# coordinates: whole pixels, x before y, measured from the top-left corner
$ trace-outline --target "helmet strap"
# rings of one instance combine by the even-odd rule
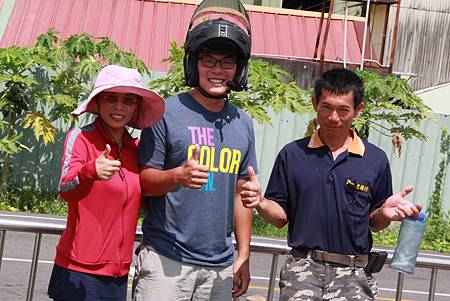
[[[218,96],[209,94],[207,91],[205,91],[200,85],[198,86],[197,87],[198,91],[204,96],[208,98],[215,99],[228,99],[228,94],[216,95]]]

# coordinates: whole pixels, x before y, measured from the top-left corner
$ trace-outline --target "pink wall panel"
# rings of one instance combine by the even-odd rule
[[[124,27],[123,34],[122,39],[123,37],[123,43],[121,43],[122,49],[128,51],[134,51],[137,46],[137,41],[140,37],[141,31],[140,29],[141,25],[141,12],[142,8],[140,4],[143,2],[137,1],[130,1],[128,8],[128,12],[127,20]]]
[[[92,31],[88,31],[94,36],[109,36],[110,38],[111,29],[109,17],[113,14],[113,8],[111,4],[110,6],[110,1],[106,0],[99,0],[99,5],[94,18],[95,22],[92,28]]]
[[[291,30],[290,21],[289,15],[278,15],[277,17],[276,28],[276,32],[278,43],[278,48],[280,53],[283,53],[289,56],[293,56],[293,43],[296,41],[292,38],[291,34]]]
[[[106,36],[113,40],[122,49],[126,51],[133,50],[147,65],[152,71],[168,71],[169,64],[160,62],[169,55],[169,42],[175,40],[179,44],[183,44],[191,16],[195,8],[195,4],[157,1],[110,0],[17,0],[5,31],[0,42],[0,47],[18,46],[33,44],[37,36],[47,31],[50,26],[60,32],[60,37],[65,38],[71,35],[86,32],[95,37]],[[314,51],[319,18],[269,12],[249,11],[252,28],[252,53],[257,56],[278,57],[285,57],[301,59],[312,59]],[[344,36],[344,21],[333,19],[328,39],[325,59],[334,61],[343,59]],[[363,23],[356,21],[348,21],[347,60],[350,62],[359,63]],[[322,39],[326,24],[326,20],[323,25]]]

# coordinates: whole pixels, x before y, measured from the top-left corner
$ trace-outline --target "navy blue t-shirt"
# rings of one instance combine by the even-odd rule
[[[369,224],[369,213],[381,206],[392,193],[392,184],[390,168],[387,156],[383,151],[374,145],[361,139],[354,135],[354,142],[348,151],[343,152],[334,160],[330,149],[321,143],[320,138],[316,135],[289,143],[280,151],[273,168],[265,195],[266,198],[274,200],[285,210],[288,220],[288,246],[319,250],[348,255],[367,254],[372,246],[372,239]],[[320,142],[315,146],[314,138]]]
[[[139,164],[165,170],[183,165],[191,156],[196,144],[200,145],[200,154],[199,163],[209,166],[209,175],[208,182],[202,189],[194,190],[178,185],[174,190],[161,197],[146,197],[149,207],[143,223],[144,244],[162,255],[182,262],[210,266],[228,266],[232,264],[234,248],[231,235],[233,231],[234,217],[234,201],[237,179],[248,177],[247,167],[251,165],[257,170],[253,124],[247,114],[229,102],[220,113],[210,112],[195,101],[189,93],[184,93],[167,99],[165,112],[162,120],[151,128],[142,131],[139,155]]]

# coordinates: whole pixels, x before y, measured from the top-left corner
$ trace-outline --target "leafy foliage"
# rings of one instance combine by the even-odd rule
[[[405,79],[398,78],[394,75],[381,76],[373,72],[364,70],[357,70],[356,73],[360,76],[363,81],[365,86],[364,107],[362,114],[353,120],[353,127],[360,137],[368,138],[370,130],[376,131],[386,136],[390,136],[395,150],[396,150],[400,156],[403,140],[415,138],[422,140],[426,140],[425,134],[416,129],[422,119],[431,119],[431,111],[414,92]],[[309,125],[306,135],[310,135],[317,128]]]
[[[405,79],[398,78],[393,75],[382,77],[373,72],[362,70],[356,72],[362,78],[366,86],[365,107],[361,116],[355,119],[353,125],[359,135],[368,138],[369,129],[375,130],[385,135],[392,136],[394,147],[400,152],[402,139],[416,138],[422,140],[427,138],[415,127],[420,121],[429,117],[430,110],[414,92]],[[270,107],[276,114],[285,109],[301,114],[312,110],[310,102],[312,92],[299,88],[293,80],[291,76],[278,65],[271,65],[263,60],[250,60],[249,65],[248,90],[231,93],[230,100],[243,109],[259,122],[266,122],[271,124],[267,111]],[[170,44],[170,56],[163,61],[171,63],[169,72],[166,76],[155,80],[150,83],[150,88],[157,90],[165,98],[191,89],[185,85],[183,65],[183,49],[174,42]],[[316,128],[317,124],[312,120],[305,135],[310,135]]]
[[[21,140],[22,135],[18,134],[8,137],[4,137],[0,139],[0,152],[3,152],[9,154],[16,154],[18,153],[23,149],[31,150],[28,147],[20,143],[20,138]]]
[[[443,188],[446,178],[446,172],[449,164],[450,154],[450,136],[447,129],[444,128],[442,132],[440,151],[442,155],[442,159],[439,165],[438,171],[435,177],[435,185],[426,214],[426,218],[425,222],[427,227],[424,237],[424,241],[432,245],[434,249],[445,249],[450,250],[450,212],[445,213],[442,209],[442,200],[444,197],[443,192]]]
[[[142,74],[148,74],[147,66],[131,52],[121,51],[116,44],[107,38],[92,38],[88,34],[74,35],[63,41],[57,37],[58,32],[50,28],[47,33],[39,36],[35,45],[27,47],[13,47],[0,49],[0,111],[3,117],[0,123],[0,154],[4,155],[2,171],[8,170],[8,157],[30,148],[21,142],[23,130],[29,128],[33,131],[36,139],[45,143],[54,142],[56,130],[52,123],[60,119],[73,122],[70,113],[78,103],[90,90],[88,85],[104,64],[117,64],[138,69]],[[362,115],[354,120],[354,126],[360,135],[367,137],[370,129],[378,131],[395,139],[397,147],[401,145],[401,140],[415,138],[425,140],[426,136],[414,127],[423,119],[428,118],[430,111],[414,93],[405,80],[390,75],[383,77],[369,71],[356,71],[366,84],[365,108]],[[269,108],[277,113],[285,109],[301,114],[311,110],[310,100],[311,92],[298,87],[289,74],[277,65],[272,65],[262,60],[250,60],[248,90],[231,93],[230,100],[258,121],[271,123],[268,113]],[[449,140],[446,130],[442,137],[441,152],[445,155],[436,178],[436,182],[427,219],[427,231],[421,248],[450,252],[450,225],[448,215],[441,212],[442,187],[449,156]],[[15,188],[6,185],[0,204],[0,209],[15,210],[57,214],[65,214],[67,210],[66,203],[56,201],[56,193],[41,191],[29,187]],[[183,50],[173,41],[170,50],[171,56],[163,60],[172,64],[167,76],[153,81],[150,86],[165,97],[171,96],[189,90],[184,81],[183,60]],[[288,228],[277,229],[263,221],[255,214],[254,225],[254,234],[281,237],[286,237]],[[392,227],[373,235],[375,243],[395,245],[398,229],[398,222]],[[312,132],[318,125],[312,120],[307,128]],[[2,181],[3,185],[8,176],[4,176]]]
[[[363,80],[365,85],[365,106],[361,116],[355,118],[353,126],[359,135],[367,138],[369,134],[369,129],[375,130],[387,136],[392,136],[394,147],[400,155],[402,139],[408,140],[412,138],[416,138],[420,140],[426,140],[425,134],[419,131],[416,127],[423,119],[430,119],[431,110],[423,102],[414,92],[405,79],[399,78],[392,74],[383,77],[372,72],[364,70],[358,70],[357,73]]]
[[[442,159],[439,165],[438,171],[435,177],[435,186],[430,200],[430,204],[427,209],[427,213],[428,217],[439,216],[442,212],[443,184],[444,186],[446,175],[446,171],[449,164],[450,154],[450,136],[447,129],[443,128],[442,132],[441,139],[440,151],[442,155]]]
[[[433,235],[434,229],[430,224],[429,220],[427,220],[427,226],[424,238],[421,244],[421,250],[430,250],[447,253],[450,252],[450,243],[448,237],[450,230],[447,224],[447,240],[441,238],[436,235]],[[252,235],[268,237],[283,238],[283,239],[287,238],[288,226],[279,229],[264,221],[258,214],[254,213],[253,220],[253,228]],[[396,247],[397,239],[400,227],[400,222],[394,222],[391,226],[382,231],[372,233],[374,245]]]
[[[450,252],[450,212],[445,213],[442,208],[443,188],[446,178],[446,173],[450,160],[450,136],[447,129],[443,128],[442,132],[440,150],[442,155],[442,159],[435,177],[435,186],[426,213],[426,218],[425,220],[426,228],[421,246],[421,249],[438,251],[443,252]],[[400,223],[393,223],[393,225],[382,231],[374,233],[374,243],[378,244],[396,246]]]
[[[33,189],[29,187],[19,188],[9,187],[4,195],[4,199],[0,203],[0,210],[13,211],[20,211],[60,215],[67,215],[67,203],[62,201],[57,200],[57,192],[44,191],[37,189]],[[287,226],[279,229],[264,221],[258,214],[254,213],[253,224],[253,230],[252,235],[270,237],[287,238]],[[433,228],[430,224],[429,219],[427,219],[427,227],[424,239],[421,245],[421,250],[431,250],[443,252],[450,252],[450,245],[448,235],[450,229],[447,227],[447,241],[435,236],[427,238],[428,233],[433,233]],[[396,222],[384,230],[379,232],[373,233],[374,244],[378,245],[395,247],[399,230],[400,223]],[[142,211],[138,222],[143,223]]]
[[[449,235],[450,231],[450,228],[448,220],[434,219],[430,219],[426,218],[426,228],[424,236],[420,246],[420,250],[429,250],[446,253],[450,253],[450,239]],[[384,230],[379,232],[373,233],[373,238],[374,244],[395,247],[397,243],[397,240],[400,227],[400,222],[396,222],[389,227]],[[439,224],[444,227],[438,232],[434,231],[439,230],[436,226]],[[443,232],[444,236],[438,236],[442,234]]]
[[[268,223],[261,218],[260,215],[255,212],[253,214],[253,224],[252,235],[270,237],[286,238],[287,237],[288,229],[287,225],[280,229]]]
[[[189,91],[190,87],[186,86],[184,77],[183,60],[184,53],[182,49],[177,46],[176,42],[172,41],[170,44],[170,51],[171,55],[167,58],[163,59],[163,62],[169,62],[170,64],[169,71],[167,75],[163,77],[154,80],[150,82],[149,87],[154,90],[158,92],[161,96],[165,98],[184,92]]]
[[[45,191],[29,187],[17,188],[19,187],[8,186],[3,194],[3,198],[0,202],[0,210],[15,211],[52,214],[55,215],[67,215],[67,202],[57,200],[57,192]]]
[[[24,121],[23,127],[26,128],[32,127],[37,141],[43,136],[44,144],[50,142],[55,143],[55,136],[56,132],[55,127],[53,127],[49,121],[42,113],[38,112],[34,112],[27,115]]]
[[[400,223],[399,222],[395,222],[385,229],[381,231],[372,233],[373,241],[374,244],[384,246],[390,246],[395,247],[397,242],[398,235],[400,227]]]
[[[265,122],[272,124],[268,112],[268,108],[271,108],[275,113],[279,113],[285,109],[298,113],[303,113],[311,111],[311,107],[310,102],[311,96],[309,92],[298,87],[292,79],[291,75],[285,71],[278,65],[269,65],[269,63],[263,60],[250,60],[249,65],[248,89],[240,92],[232,92],[230,95],[230,101],[247,112],[260,123]],[[183,64],[184,51],[175,42],[171,42],[170,56],[163,61],[172,63],[171,64],[168,74],[164,77],[155,80],[150,83],[150,88],[156,90],[164,97],[166,97],[190,90],[185,84]]]
[[[116,44],[107,38],[92,38],[88,34],[74,35],[63,41],[57,38],[58,32],[51,28],[46,33],[38,37],[35,45],[26,47],[12,47],[0,49],[0,111],[4,121],[0,125],[0,154],[3,158],[2,167],[2,186],[7,185],[10,156],[30,148],[21,142],[22,135],[28,128],[32,130],[37,141],[41,141],[45,144],[54,143],[57,132],[54,122],[58,120],[73,122],[73,118],[70,114],[76,107],[80,100],[88,94],[90,89],[89,85],[103,65],[110,63],[136,68],[142,73],[148,74],[148,70],[143,62],[137,59],[133,53],[121,51]]]

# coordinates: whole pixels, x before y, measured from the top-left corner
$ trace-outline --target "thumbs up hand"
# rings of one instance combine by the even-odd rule
[[[242,189],[240,193],[242,202],[245,208],[254,208],[258,206],[261,202],[261,188],[256,176],[256,175],[252,166],[249,166],[247,170],[248,172],[248,180],[243,184]]]
[[[203,187],[203,185],[207,183],[208,179],[208,173],[209,169],[208,166],[202,165],[199,164],[200,153],[200,149],[199,145],[196,145],[195,149],[190,159],[186,162],[184,166],[181,166],[181,173],[176,181],[180,184],[188,188],[193,189],[199,189]]]
[[[99,155],[95,161],[95,165],[97,173],[98,178],[101,180],[109,180],[114,174],[116,172],[120,170],[121,162],[117,160],[112,160],[108,159],[108,157],[111,151],[111,147],[107,143],[104,152],[100,155]]]
[[[198,164],[200,156],[200,147],[197,143],[195,146],[195,149],[190,159],[191,160],[193,160]]]

